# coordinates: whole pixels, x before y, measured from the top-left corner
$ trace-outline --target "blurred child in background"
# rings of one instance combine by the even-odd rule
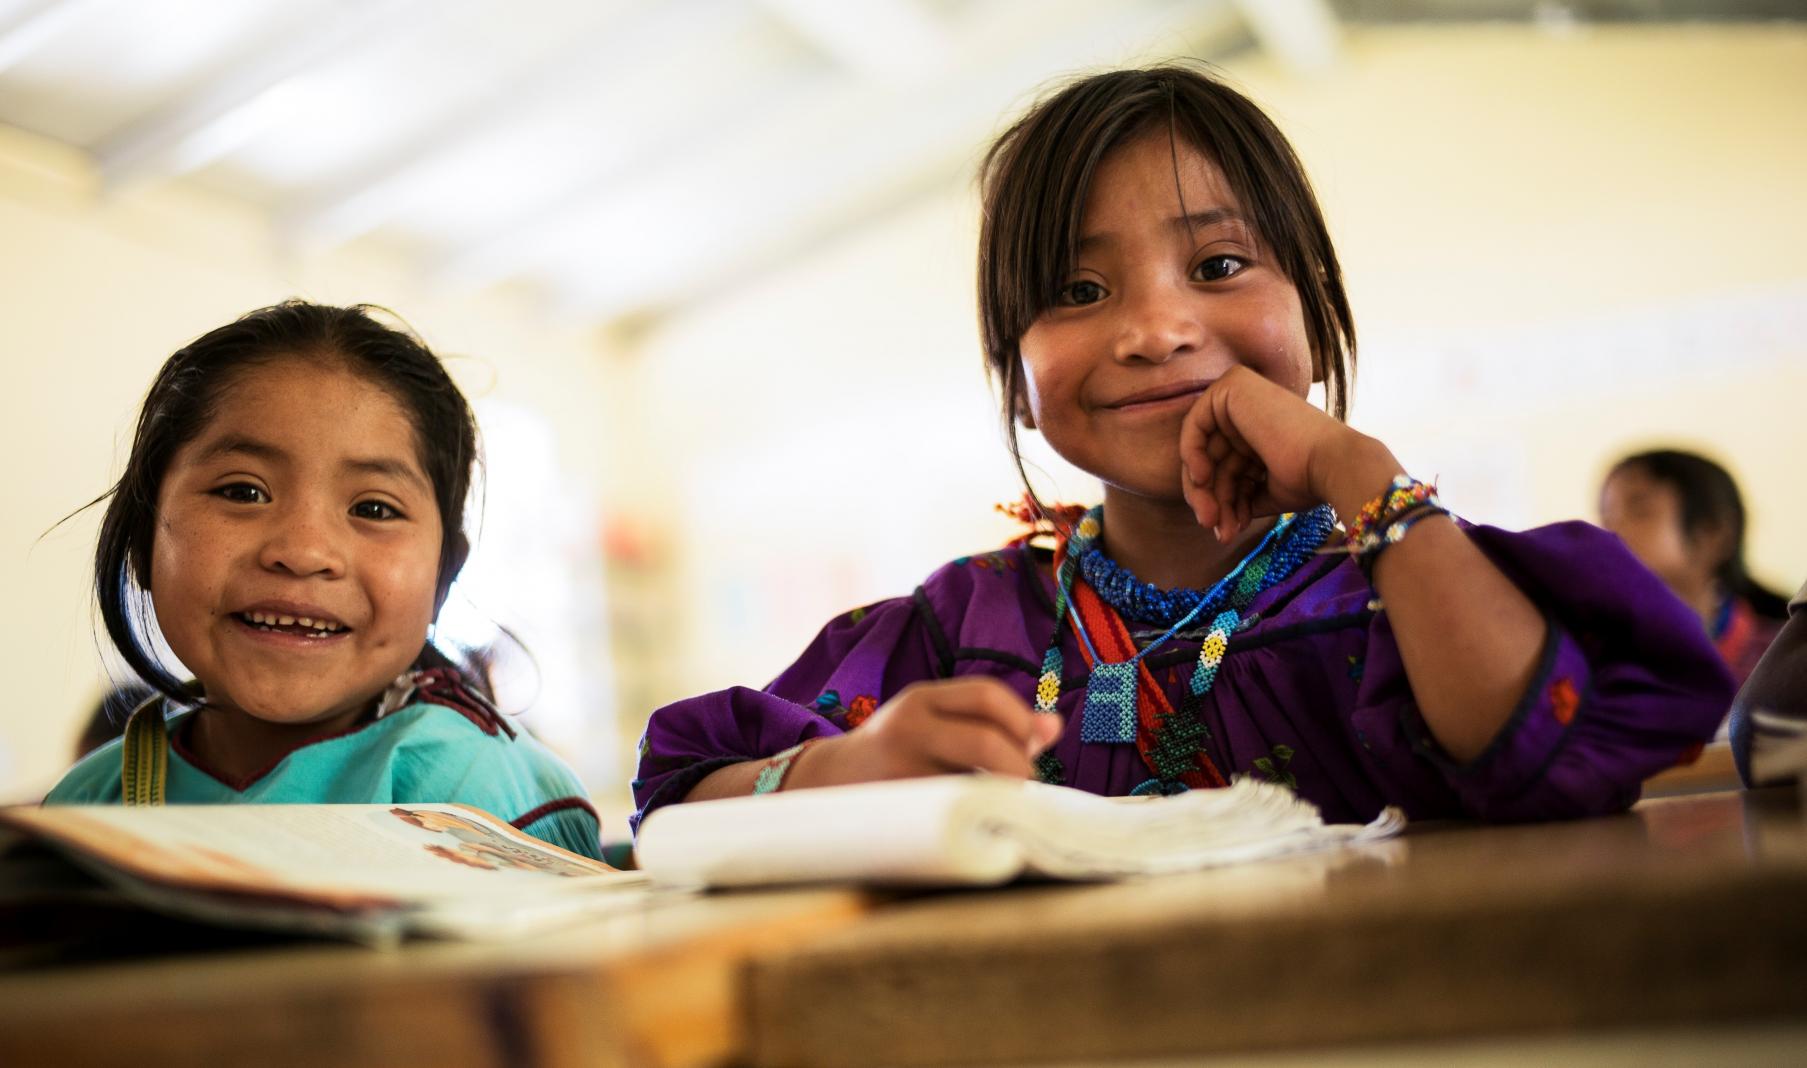
[[[1620,536],[1633,553],[1695,611],[1740,685],[1747,679],[1787,617],[1787,598],[1757,583],[1747,572],[1744,556],[1745,510],[1737,485],[1725,468],[1701,455],[1673,449],[1657,449],[1625,457],[1610,470],[1601,490],[1602,525]]]

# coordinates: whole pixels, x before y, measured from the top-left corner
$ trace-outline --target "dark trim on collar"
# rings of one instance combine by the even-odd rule
[[[1233,637],[1227,643],[1225,656],[1328,632],[1366,625],[1377,614],[1372,610],[1364,608],[1353,612],[1320,618]],[[1154,654],[1146,659],[1151,670],[1169,667],[1196,660],[1197,654],[1195,645],[1190,649],[1180,649]]]
[[[928,600],[925,588],[918,585],[911,598],[914,609],[922,621],[938,660],[941,677],[952,677],[956,654],[952,651],[946,633]]]
[[[579,809],[589,814],[597,823],[600,829],[601,821],[597,811],[587,799],[577,796],[568,796],[547,802],[510,821],[511,826],[519,830],[525,831],[527,827],[545,817],[561,811]]]
[[[1353,612],[1316,619],[1231,638],[1226,649],[1226,656],[1321,633],[1365,625],[1377,614],[1368,608]],[[960,647],[951,654],[952,661],[984,661],[1004,664],[1032,677],[1039,677],[1042,669],[1039,665],[1016,653],[980,647]],[[1198,654],[1195,645],[1150,655],[1145,661],[1151,670],[1159,670],[1196,661]],[[1087,671],[1075,677],[1063,679],[1061,688],[1084,684],[1091,672]]]
[[[1052,572],[1052,551],[1025,546],[1018,550],[1025,559],[1025,571],[1035,579],[1030,584],[1032,594],[1048,616],[1052,617],[1054,610],[1054,599],[1049,590],[1053,588],[1055,577]],[[1045,576],[1047,585],[1042,581]]]
[[[1002,650],[996,650],[979,647],[962,647],[954,652],[955,661],[983,661],[1003,664],[1016,669],[1033,678],[1040,678],[1041,666],[1017,654]],[[1084,686],[1091,672],[1087,670],[1074,677],[1063,677],[1061,684],[1064,693],[1073,687]]]
[[[170,735],[171,749],[197,770],[232,790],[242,793],[269,775],[293,754],[303,749],[353,735],[380,721],[375,716],[368,716],[349,728],[326,735],[301,741],[283,751],[264,767],[241,780],[230,777],[203,763],[187,743],[187,736],[192,730],[196,715],[201,710],[197,709],[182,720]]]

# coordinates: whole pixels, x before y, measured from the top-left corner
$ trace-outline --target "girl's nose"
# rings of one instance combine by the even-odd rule
[[[1123,302],[1115,354],[1119,361],[1137,360],[1161,364],[1176,356],[1197,350],[1204,342],[1203,326],[1190,302],[1158,286],[1137,299]]]
[[[294,510],[277,520],[260,553],[260,563],[264,568],[301,577],[337,577],[345,572],[345,556],[329,518]]]

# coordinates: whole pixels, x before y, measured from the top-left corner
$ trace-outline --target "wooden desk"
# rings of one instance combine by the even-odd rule
[[[1799,799],[1791,790],[1648,801],[1631,815],[1583,823],[1521,827],[1415,827],[1408,838],[1364,851],[1122,885],[1026,887],[889,900],[838,890],[720,895],[500,946],[416,944],[391,952],[309,943],[0,974],[0,1065],[347,1067],[629,1066],[1097,1063],[1133,1058],[1541,1032],[1592,1035],[1607,1027],[1807,1020],[1807,844]]]
[[[1799,799],[1786,790],[1687,796],[1646,802],[1626,816],[1567,824],[1514,827],[1418,827],[1405,839],[1358,853],[1109,886],[1023,888],[992,894],[953,894],[899,903],[802,945],[754,956],[749,980],[750,1064],[806,1068],[887,1064],[1085,1063],[1125,1058],[1636,1026],[1807,1017],[1807,842]]]
[[[1644,781],[1641,797],[1646,800],[1685,794],[1730,791],[1736,791],[1742,787],[1729,742],[1715,742],[1706,746],[1693,763],[1668,769]]]
[[[9,1067],[128,1064],[142,1068],[223,1068],[234,1065],[352,1068],[491,1068],[631,1065],[640,1068],[718,1065],[745,1048],[739,983],[748,953],[804,938],[863,915],[872,899],[851,891],[808,891],[691,900],[501,945],[415,943],[388,952],[334,944],[302,943],[0,974],[0,1064]]]

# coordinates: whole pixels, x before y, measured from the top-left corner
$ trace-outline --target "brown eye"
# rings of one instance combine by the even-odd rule
[[[1082,306],[1091,304],[1103,299],[1107,294],[1103,287],[1094,281],[1080,280],[1065,286],[1058,295],[1058,303],[1065,306]]]
[[[266,492],[259,487],[249,483],[235,483],[216,488],[211,493],[233,503],[250,504],[268,503],[269,498]]]
[[[1202,260],[1193,270],[1194,279],[1200,281],[1217,281],[1231,277],[1245,269],[1248,264],[1239,257],[1227,255],[1218,255]]]
[[[351,512],[353,516],[361,519],[382,521],[402,518],[402,513],[393,507],[381,501],[375,500],[367,500],[358,502],[352,506]]]

